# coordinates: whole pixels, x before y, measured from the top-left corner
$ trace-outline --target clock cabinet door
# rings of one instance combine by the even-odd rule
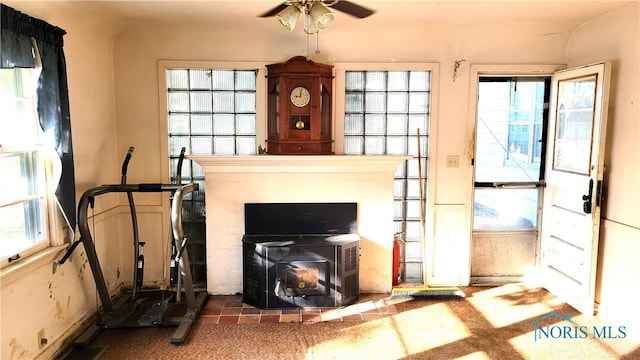
[[[273,136],[277,136],[280,132],[279,120],[280,110],[280,103],[279,105],[280,97],[279,95],[280,91],[280,87],[278,81],[270,81],[269,88],[269,97],[268,112],[269,110],[268,119],[268,129],[270,137]]]
[[[287,130],[287,138],[291,140],[310,140],[314,138],[313,134],[316,132],[315,127],[317,127],[317,119],[312,110],[316,108],[318,91],[317,91],[315,79],[306,77],[304,78],[290,78],[288,86],[290,99],[288,107],[289,113],[286,126]]]

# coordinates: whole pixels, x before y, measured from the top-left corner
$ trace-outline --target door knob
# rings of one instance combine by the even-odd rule
[[[590,179],[589,183],[588,194],[582,196],[583,204],[583,212],[586,214],[591,214],[592,205],[593,187],[593,179]]]

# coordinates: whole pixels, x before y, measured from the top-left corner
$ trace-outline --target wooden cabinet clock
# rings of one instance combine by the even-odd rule
[[[278,155],[309,155],[332,154],[332,113],[331,98],[333,76],[332,71],[333,66],[313,62],[302,56],[296,56],[283,63],[267,65],[268,101],[268,126],[267,153]]]

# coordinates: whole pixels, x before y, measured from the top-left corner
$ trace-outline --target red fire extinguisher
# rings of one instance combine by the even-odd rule
[[[402,247],[403,240],[401,238],[401,231],[394,234],[393,250],[392,273],[392,285],[395,286],[399,285],[399,277],[401,273],[400,264],[400,258]]]

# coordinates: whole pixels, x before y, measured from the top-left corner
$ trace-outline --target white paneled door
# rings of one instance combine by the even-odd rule
[[[594,310],[594,299],[603,176],[610,63],[603,63],[557,72],[552,78],[550,116],[546,162],[546,188],[544,192],[540,265],[544,287],[584,314],[592,315]]]

